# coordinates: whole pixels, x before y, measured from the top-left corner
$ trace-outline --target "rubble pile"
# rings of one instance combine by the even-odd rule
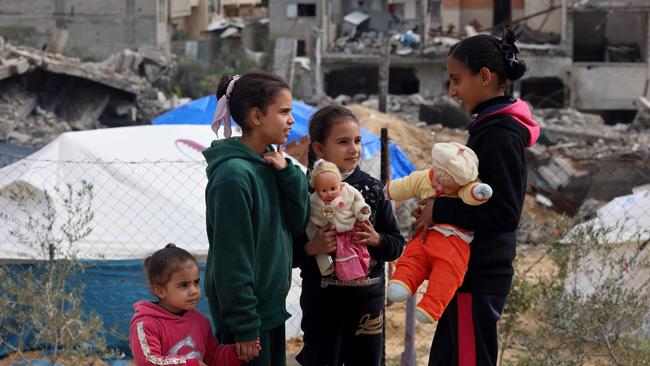
[[[22,46],[3,44],[0,48],[0,141],[24,145],[43,146],[60,134],[67,131],[144,124],[150,123],[151,119],[173,106],[173,100],[169,100],[152,84],[162,79],[175,62],[172,57],[151,49],[144,49],[139,51],[125,50],[99,63],[83,62],[78,59]]]
[[[368,31],[360,34],[359,36],[355,37],[344,36],[339,38],[335,41],[334,46],[332,51],[337,52],[341,52],[347,54],[379,54],[381,50],[382,40],[382,35],[375,31]]]
[[[542,135],[539,142],[548,146],[556,154],[569,155],[575,160],[584,160],[622,157],[631,155],[650,156],[650,129],[642,129],[633,124],[625,124],[607,125],[600,115],[585,113],[569,108],[561,109],[533,109],[534,119],[539,122],[542,128]]]

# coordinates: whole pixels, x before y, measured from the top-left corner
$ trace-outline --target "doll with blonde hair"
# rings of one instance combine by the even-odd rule
[[[322,275],[329,275],[334,272],[337,278],[341,280],[351,280],[366,277],[370,259],[367,246],[353,243],[352,238],[356,221],[367,221],[371,215],[370,208],[359,191],[347,183],[343,182],[339,170],[335,164],[320,159],[315,164],[310,176],[310,185],[315,189],[310,198],[310,219],[306,231],[309,238],[314,237],[318,229],[330,224],[337,232],[336,239],[337,243],[335,260],[326,254],[320,254],[315,257]]]

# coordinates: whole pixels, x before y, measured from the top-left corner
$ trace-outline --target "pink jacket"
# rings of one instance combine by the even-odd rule
[[[136,366],[174,365],[199,366],[199,360],[210,366],[230,366],[240,365],[234,345],[220,345],[212,332],[208,319],[196,310],[188,310],[181,316],[169,312],[160,306],[149,301],[141,301],[134,304],[135,313],[131,321],[130,334],[130,345]]]

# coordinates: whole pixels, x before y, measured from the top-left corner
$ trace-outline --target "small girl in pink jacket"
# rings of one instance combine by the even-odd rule
[[[201,296],[199,266],[195,258],[188,252],[169,243],[164,249],[159,250],[145,260],[144,264],[151,290],[159,301],[155,302],[141,301],[134,304],[135,313],[131,321],[130,334],[130,345],[136,366],[165,365],[210,366],[234,366],[250,360],[239,359],[234,345],[220,345],[213,333],[208,319],[195,309]]]

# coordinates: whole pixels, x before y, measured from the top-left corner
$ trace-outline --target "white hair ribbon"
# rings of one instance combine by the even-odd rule
[[[231,116],[228,104],[230,97],[236,81],[240,78],[240,75],[234,75],[230,81],[227,87],[225,95],[222,95],[218,101],[214,116],[212,123],[212,129],[218,137],[218,131],[221,125],[221,119],[224,123],[224,135],[226,138],[230,138],[232,133],[231,122]]]

